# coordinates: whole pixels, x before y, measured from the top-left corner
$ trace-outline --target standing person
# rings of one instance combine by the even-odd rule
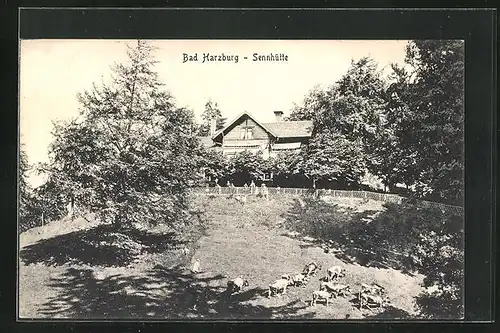
[[[251,190],[251,194],[254,194],[256,187],[255,182],[254,184],[254,180],[252,180],[250,186]]]
[[[266,200],[269,200],[269,191],[267,187],[263,182],[261,186],[261,191],[262,195],[266,197]]]

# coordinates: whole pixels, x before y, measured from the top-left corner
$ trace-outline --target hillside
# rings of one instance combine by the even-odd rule
[[[202,196],[194,199],[195,206],[204,211],[203,233],[195,226],[179,235],[170,230],[141,230],[128,235],[121,235],[108,226],[82,220],[72,222],[60,221],[36,230],[31,230],[21,235],[20,292],[20,316],[24,318],[54,317],[59,318],[184,318],[188,317],[207,318],[326,318],[332,319],[359,318],[402,318],[416,315],[415,298],[421,291],[422,276],[402,272],[393,268],[356,262],[342,255],[342,249],[333,248],[326,254],[318,240],[291,232],[283,226],[298,203],[294,198],[270,199],[249,197],[245,205],[231,198]],[[346,267],[347,273],[342,283],[350,284],[355,291],[360,284],[375,282],[385,287],[393,304],[384,310],[358,310],[352,297],[334,299],[329,307],[319,304],[313,308],[309,304],[312,291],[319,288],[319,277],[325,276],[325,269],[333,265]],[[292,288],[283,296],[267,298],[267,286],[283,274],[299,273],[310,260],[321,263],[324,269],[304,288]],[[347,211],[361,213],[373,218],[384,210],[383,203],[367,200],[337,198],[336,204]],[[228,279],[241,276],[249,280],[250,286],[240,293],[230,296],[224,292]],[[193,275],[189,269],[194,258],[200,259],[201,273]],[[191,249],[187,256],[180,250],[185,247]]]

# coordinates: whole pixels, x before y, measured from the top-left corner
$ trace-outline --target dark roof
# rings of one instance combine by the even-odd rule
[[[312,121],[281,121],[283,122],[263,123],[263,124],[279,137],[284,138],[291,137],[289,138],[296,137],[309,137],[311,136],[313,124]]]

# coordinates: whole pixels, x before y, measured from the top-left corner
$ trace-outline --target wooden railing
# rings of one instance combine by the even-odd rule
[[[328,197],[356,198],[363,199],[369,199],[386,202],[401,203],[409,200],[408,198],[394,194],[365,191],[340,190],[322,189],[292,188],[267,187],[265,190],[270,196],[305,196]],[[256,190],[258,194],[262,192],[262,187],[257,187],[253,189],[250,187],[199,187],[191,189],[195,195],[255,195]],[[440,203],[421,200],[416,200],[422,207],[431,207],[440,209],[444,211],[458,215],[463,215],[464,211],[463,207],[448,205]]]

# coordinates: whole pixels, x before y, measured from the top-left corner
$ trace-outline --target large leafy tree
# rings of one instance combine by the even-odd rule
[[[406,62],[411,65],[414,70],[404,101],[410,111],[411,120],[407,122],[412,134],[408,141],[409,149],[418,153],[416,169],[420,170],[420,181],[428,185],[435,199],[460,204],[463,198],[464,177],[463,173],[464,167],[463,153],[464,137],[464,43],[460,41],[411,41],[407,47]]]
[[[248,183],[252,180],[257,180],[261,178],[264,173],[268,172],[268,163],[263,159],[262,152],[255,153],[247,150],[245,150],[236,154],[230,158],[229,163],[230,173],[230,177],[236,185],[243,185],[244,183]]]
[[[55,139],[50,148],[50,162],[43,167],[50,176],[51,181],[68,200],[75,199],[78,204],[98,214],[101,219],[123,226],[136,222],[166,223],[174,226],[187,216],[187,188],[200,181],[201,146],[195,135],[196,128],[192,111],[176,106],[172,96],[165,90],[154,69],[156,61],[153,56],[155,48],[143,41],[138,41],[134,47],[127,46],[128,63],[116,64],[113,68],[112,83],[95,85],[91,89],[78,95],[80,106],[80,116],[76,119],[55,125],[53,133]]]
[[[230,169],[230,164],[227,158],[224,157],[222,151],[218,151],[209,149],[206,149],[203,156],[205,161],[203,162],[204,168],[204,172],[205,176],[211,180],[217,180],[215,179],[221,180],[228,176]]]
[[[319,132],[326,130],[335,131],[353,140],[361,139],[365,142],[371,140],[376,133],[377,127],[383,114],[385,102],[384,95],[384,91],[385,83],[375,61],[367,56],[357,61],[352,61],[350,68],[347,71],[329,90],[326,95],[329,102],[326,107],[322,107],[320,112],[315,119],[315,130]]]
[[[204,111],[202,114],[202,124],[199,126],[198,133],[199,136],[209,136],[210,132],[210,124],[212,119],[216,117],[216,131],[224,127],[226,122],[227,118],[223,118],[220,110],[217,103],[215,103],[210,99],[206,102]]]
[[[302,153],[303,155],[302,160],[297,165],[298,173],[302,173],[309,177],[312,181],[313,186],[316,187],[318,182],[326,182],[342,188],[349,188],[357,185],[366,170],[363,161],[362,157],[361,145],[355,144],[340,134],[329,131],[325,131],[316,135]]]
[[[371,160],[371,156],[375,151],[373,142],[379,134],[380,125],[383,121],[385,100],[384,90],[385,84],[377,65],[373,59],[365,57],[351,63],[350,67],[342,77],[326,90],[313,89],[305,99],[303,106],[291,111],[293,119],[313,119],[314,126],[311,141],[303,152],[303,162],[297,167],[314,181],[325,180],[336,183],[340,186],[353,186],[359,183]]]
[[[312,120],[320,114],[326,108],[328,108],[331,98],[332,90],[327,89],[323,89],[319,86],[315,86],[310,90],[304,98],[301,104],[294,103],[289,116],[285,120],[289,121],[293,121]]]

